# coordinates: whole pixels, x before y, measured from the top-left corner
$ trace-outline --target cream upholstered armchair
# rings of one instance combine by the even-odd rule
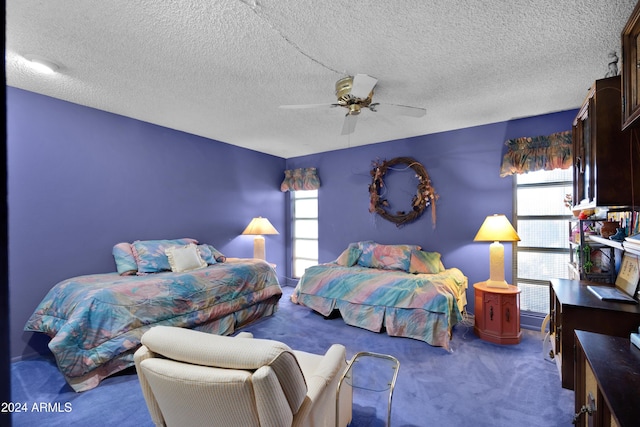
[[[336,397],[338,381],[346,366],[345,347],[334,343],[323,356],[292,350],[285,344],[277,341],[253,338],[250,333],[242,333],[235,337],[221,336],[176,327],[158,326],[152,328],[142,336],[142,345],[133,356],[145,400],[154,423],[158,426],[203,426],[240,427],[263,426],[282,427],[287,426],[334,427],[336,420],[336,402],[340,405],[340,427],[346,426],[351,420],[352,388],[343,386],[338,401]]]

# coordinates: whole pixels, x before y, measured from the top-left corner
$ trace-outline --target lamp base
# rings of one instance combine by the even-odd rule
[[[254,238],[254,258],[257,259],[264,260],[266,259],[265,252],[265,239],[263,236],[259,235]]]
[[[497,288],[501,288],[505,289],[509,288],[509,284],[505,281],[495,280],[488,279],[485,283],[486,287]]]

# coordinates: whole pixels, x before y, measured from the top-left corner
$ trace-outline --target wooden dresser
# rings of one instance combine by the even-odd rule
[[[637,331],[640,324],[640,305],[601,301],[586,288],[588,284],[603,285],[599,283],[578,280],[552,279],[550,289],[550,328],[553,356],[556,360],[560,374],[563,388],[574,390],[574,372],[575,350],[574,330],[581,330],[626,338],[628,339],[631,332]]]
[[[633,345],[628,338],[616,337],[583,331],[575,331],[577,357],[576,362],[576,380],[575,399],[576,425],[581,426],[617,426],[621,427],[632,426],[638,426],[640,418],[640,350]]]

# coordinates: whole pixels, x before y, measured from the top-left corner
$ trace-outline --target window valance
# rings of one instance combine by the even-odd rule
[[[527,137],[517,138],[508,140],[504,143],[508,148],[508,152],[504,155],[501,166],[500,175],[502,177],[514,174],[521,174],[541,170],[566,169],[572,166],[572,138],[571,131],[564,131],[545,136]]]
[[[281,192],[303,190],[317,190],[320,186],[320,181],[315,167],[310,167],[308,168],[301,168],[290,170],[284,170],[285,177],[281,185]]]

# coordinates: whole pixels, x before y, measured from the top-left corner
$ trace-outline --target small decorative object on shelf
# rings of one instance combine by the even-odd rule
[[[571,209],[573,205],[573,200],[572,194],[566,194],[564,200],[564,204],[567,208]]]
[[[606,78],[611,77],[617,76],[619,74],[618,63],[619,58],[618,57],[616,52],[615,51],[611,51],[608,55],[608,67],[607,72],[604,77]]]
[[[587,274],[591,273],[591,270],[593,266],[593,262],[591,260],[592,247],[587,244],[582,247],[582,252],[583,250],[584,254],[582,265],[583,271]]]
[[[624,241],[626,237],[626,234],[624,228],[617,228],[617,232],[613,235],[609,237],[609,239],[620,242]]]
[[[608,238],[611,236],[615,235],[618,227],[619,227],[619,223],[615,221],[607,221],[602,224],[602,225],[600,229],[600,233],[603,238]]]

